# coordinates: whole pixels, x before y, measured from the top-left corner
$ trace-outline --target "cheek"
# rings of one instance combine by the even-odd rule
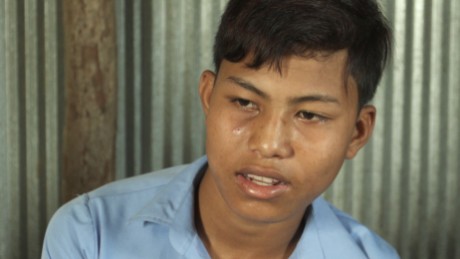
[[[302,148],[308,150],[308,152],[312,152],[325,155],[329,154],[331,155],[336,154],[340,154],[344,156],[350,142],[352,132],[349,126],[343,122],[339,121],[328,125],[318,125],[302,127],[303,128],[297,127],[296,134],[296,139],[293,143],[305,143]]]
[[[243,139],[247,131],[245,126],[240,123],[235,117],[228,113],[220,112],[221,113],[211,112],[206,119],[206,149],[209,156],[220,159],[229,160],[234,157],[235,151],[244,147]]]
[[[243,137],[248,130],[246,129],[248,128],[247,123],[238,116],[232,113],[232,111],[223,109],[218,112],[210,112],[206,120],[206,126],[208,134],[208,138],[219,138],[221,141],[226,142]]]
[[[239,126],[236,126],[232,131],[233,135],[239,137],[237,136],[241,136],[244,132],[244,128]]]
[[[342,165],[348,148],[349,140],[348,134],[344,132],[338,132],[337,130],[325,128],[311,129],[311,127],[307,133],[303,132],[303,134],[297,134],[295,142],[293,141],[298,157],[302,157],[303,159],[298,160],[303,168],[310,168],[312,173],[312,177],[319,178],[323,178],[323,180],[328,181],[334,178]]]

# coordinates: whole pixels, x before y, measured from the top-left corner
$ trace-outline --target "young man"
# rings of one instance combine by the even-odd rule
[[[206,156],[190,165],[172,168],[113,183],[77,198],[61,208],[52,219],[46,235],[42,258],[335,258],[398,258],[396,252],[384,241],[372,232],[319,197],[334,180],[344,160],[352,158],[366,143],[372,132],[376,114],[375,108],[367,103],[373,96],[391,47],[390,32],[374,0],[230,0],[222,19],[216,38],[214,53],[216,72],[206,71],[201,76],[199,90],[207,128]]]

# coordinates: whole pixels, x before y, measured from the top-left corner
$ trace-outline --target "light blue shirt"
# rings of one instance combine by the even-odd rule
[[[41,258],[63,259],[92,258],[106,259],[167,258],[210,258],[194,227],[194,191],[201,177],[197,177],[208,161],[203,157],[190,165],[175,167],[115,182],[78,197],[61,207],[51,219],[46,234]],[[317,198],[313,203],[302,236],[290,258],[338,259],[383,258],[387,259],[399,258],[395,250],[382,239],[365,227],[321,198]]]

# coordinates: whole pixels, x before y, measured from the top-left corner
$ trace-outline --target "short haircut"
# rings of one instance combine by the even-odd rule
[[[281,74],[281,65],[284,58],[292,55],[310,57],[323,53],[332,53],[344,49],[348,50],[347,73],[352,76],[358,85],[359,107],[363,106],[373,98],[384,68],[391,53],[392,43],[391,31],[385,18],[375,0],[230,0],[223,15],[215,38],[214,53],[214,62],[217,73],[222,61],[239,62],[246,58],[248,54],[252,55],[252,61],[247,65],[251,68],[257,69],[264,65],[275,67]]]

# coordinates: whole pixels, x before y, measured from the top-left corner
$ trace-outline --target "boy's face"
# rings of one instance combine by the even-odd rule
[[[223,60],[217,77],[210,71],[203,72],[200,83],[200,94],[206,117],[207,137],[206,145],[209,164],[205,177],[210,179],[208,186],[201,187],[214,189],[215,196],[208,199],[221,202],[228,211],[242,218],[258,222],[279,222],[290,219],[302,217],[306,207],[332,183],[345,159],[353,157],[366,142],[371,133],[374,124],[375,110],[372,106],[366,106],[357,112],[358,96],[357,87],[351,78],[345,87],[345,67],[347,51],[340,51],[325,57],[314,58],[290,57],[284,60],[281,74],[275,69],[265,66],[257,70],[248,68],[245,62],[233,63]]]

